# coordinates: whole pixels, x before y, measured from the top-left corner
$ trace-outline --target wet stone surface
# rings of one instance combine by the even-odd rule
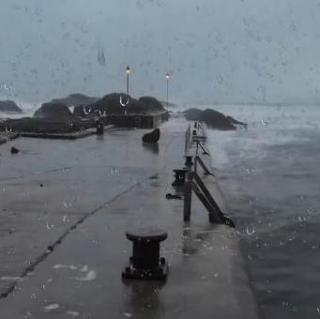
[[[10,214],[12,227],[18,230],[15,242],[9,241],[15,249],[20,246],[20,253],[14,254],[9,269],[16,269],[11,274],[2,270],[4,276],[20,276],[21,259],[35,260],[45,252],[49,251],[36,265],[32,272],[16,283],[14,291],[0,301],[1,316],[7,319],[30,318],[124,318],[193,318],[201,316],[207,319],[214,312],[218,318],[257,318],[254,299],[247,281],[244,262],[239,251],[237,235],[231,228],[221,225],[210,225],[206,213],[196,200],[190,224],[183,224],[182,201],[167,200],[165,194],[172,192],[172,169],[183,165],[184,135],[186,123],[176,120],[164,127],[159,144],[158,153],[150,152],[141,145],[142,132],[135,130],[128,131],[122,130],[112,132],[102,140],[89,138],[86,145],[83,141],[77,141],[65,148],[65,158],[57,157],[54,152],[48,162],[42,162],[46,144],[32,148],[33,142],[28,140],[19,147],[29,151],[26,163],[22,156],[16,163],[17,171],[9,171],[11,163],[7,156],[2,164],[7,165],[7,172],[1,170],[0,177],[5,188],[0,201],[4,209],[12,208]],[[155,282],[122,282],[121,273],[132,251],[132,243],[125,238],[126,230],[138,227],[156,226],[168,232],[168,239],[161,244],[160,254],[169,261],[170,272],[165,285]],[[217,201],[222,204],[223,197],[219,192],[216,182],[209,177],[211,187]],[[3,260],[9,260],[1,246]],[[65,227],[70,230],[59,240],[61,233],[65,233]],[[56,142],[56,147],[61,150],[64,146]],[[2,234],[4,241],[10,235]],[[65,226],[69,219],[71,226]],[[20,224],[22,215],[24,224]],[[107,177],[102,173],[108,171]]]

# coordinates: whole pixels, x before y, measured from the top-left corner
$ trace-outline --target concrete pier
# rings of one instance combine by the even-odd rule
[[[12,140],[16,139],[19,135],[19,134],[11,132],[0,132],[0,145]]]
[[[184,167],[185,134],[188,124],[184,119],[175,118],[161,126],[161,137],[158,145],[144,146],[141,139],[146,130],[110,129],[103,137],[93,136],[73,141],[44,140],[21,138],[14,143],[22,151],[14,157],[9,154],[10,143],[1,146],[0,181],[0,216],[1,220],[0,239],[0,306],[1,318],[11,319],[30,318],[40,319],[53,318],[147,318],[258,318],[258,312],[238,244],[238,238],[235,230],[225,225],[208,223],[208,214],[197,199],[193,199],[190,223],[183,223],[183,200],[166,198],[166,193],[173,193],[173,169]],[[122,281],[121,274],[133,249],[125,234],[129,230],[140,226],[158,227],[168,232],[168,238],[161,246],[161,255],[169,262],[169,272],[166,282]],[[218,182],[214,177],[201,175],[223,211],[227,211]]]

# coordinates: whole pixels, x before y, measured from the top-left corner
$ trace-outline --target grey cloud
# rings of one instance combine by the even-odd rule
[[[55,0],[2,0],[0,15],[0,37],[1,41],[0,60],[0,95],[4,94],[3,85],[10,86],[18,98],[36,101],[81,91],[95,96],[125,89],[124,69],[127,64],[133,67],[132,86],[134,95],[151,94],[163,99],[165,93],[165,73],[169,70],[172,74],[170,93],[175,100],[193,103],[317,103],[320,98],[318,85],[319,79],[320,32],[317,27],[320,16],[319,1],[280,0],[204,0],[200,1],[188,0],[136,0]]]

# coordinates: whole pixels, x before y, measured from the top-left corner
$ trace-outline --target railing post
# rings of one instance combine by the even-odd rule
[[[203,161],[200,157],[201,156],[196,156],[195,159],[195,163],[198,163],[198,161],[200,165],[203,169],[205,173],[205,175],[210,175],[214,176],[214,175],[206,166]]]
[[[198,160],[198,156],[196,155],[194,159],[194,172],[197,173]]]
[[[190,138],[191,128],[190,124],[187,130],[186,129],[185,138],[185,156],[188,152],[189,145],[190,143]]]
[[[184,222],[189,222],[190,220],[191,212],[192,194],[192,180],[193,176],[192,172],[188,172],[187,175],[187,180],[185,184],[184,203]]]

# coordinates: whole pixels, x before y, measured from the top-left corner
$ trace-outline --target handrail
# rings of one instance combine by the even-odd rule
[[[191,213],[192,195],[192,191],[195,193],[201,202],[207,210],[209,214],[209,219],[210,223],[214,223],[225,224],[231,227],[236,227],[232,220],[223,213],[211,194],[199,176],[196,172],[189,172],[188,174],[187,181],[185,185],[184,208],[184,222],[190,222]]]
[[[205,175],[210,175],[214,176],[214,175],[207,167],[199,155],[196,155],[194,159],[194,171],[197,172],[197,166],[198,168],[197,164],[199,161],[200,166],[201,166],[205,173]]]
[[[208,152],[200,141],[196,141],[197,144],[196,153],[198,156],[198,147],[200,146],[202,150],[204,155],[209,155],[209,152]]]

